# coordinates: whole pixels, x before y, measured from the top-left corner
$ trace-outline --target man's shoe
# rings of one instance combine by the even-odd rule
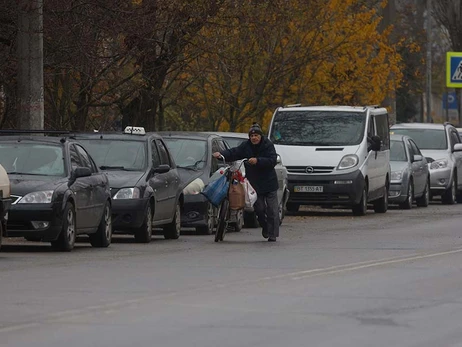
[[[269,239],[268,237],[268,242],[276,242],[276,238],[274,238],[270,237]]]
[[[268,237],[268,235],[266,230],[264,229],[262,229],[262,235],[266,240]]]

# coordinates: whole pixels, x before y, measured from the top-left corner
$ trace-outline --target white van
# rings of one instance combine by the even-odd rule
[[[389,147],[389,122],[387,109],[374,106],[357,107],[345,106],[316,106],[304,107],[296,105],[277,108],[273,115],[269,131],[269,136],[288,171],[288,177],[290,194],[287,206],[288,211],[297,212],[301,205],[349,206],[355,215],[366,215],[368,203],[373,203],[375,212],[384,213],[388,210],[388,194],[390,178]]]

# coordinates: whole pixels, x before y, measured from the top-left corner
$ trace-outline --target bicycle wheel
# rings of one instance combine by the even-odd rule
[[[215,235],[215,242],[222,241],[223,241],[225,232],[226,232],[228,212],[229,206],[229,201],[225,198],[221,204],[218,219],[219,220],[217,228]]]

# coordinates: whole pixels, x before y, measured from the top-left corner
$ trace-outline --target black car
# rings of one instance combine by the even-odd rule
[[[177,165],[181,178],[184,197],[184,206],[181,221],[182,227],[194,227],[198,233],[205,234],[212,234],[217,221],[218,212],[201,193],[204,188],[208,183],[210,178],[219,168],[220,164],[217,159],[213,158],[212,153],[217,151],[221,151],[228,148],[223,139],[219,135],[197,132],[160,132],[166,143]],[[242,226],[237,215],[236,215],[236,219],[232,225],[236,231],[240,230]]]
[[[144,243],[150,242],[153,232],[153,227],[162,227],[164,239],[179,239],[181,227],[180,221],[183,198],[179,174],[167,148],[160,135],[153,133],[146,133],[143,127],[128,127],[121,133],[85,133],[75,134],[74,137],[87,148],[100,169],[106,172],[110,184],[113,204],[113,223],[114,233],[133,234],[137,242]]]
[[[7,172],[10,180],[12,204],[9,213],[7,225],[7,236],[12,237],[23,237],[28,240],[51,242],[52,246],[58,250],[69,251],[74,247],[76,236],[80,234],[88,234],[93,247],[107,247],[111,243],[112,231],[111,215],[112,211],[108,179],[97,167],[91,157],[81,145],[68,137],[54,137],[25,134],[0,136],[0,161]]]

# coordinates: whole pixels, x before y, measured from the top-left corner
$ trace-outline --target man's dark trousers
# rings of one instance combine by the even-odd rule
[[[277,195],[277,190],[275,191],[269,192],[258,196],[257,200],[254,204],[254,208],[260,225],[269,238],[274,238],[279,237],[279,207]]]

